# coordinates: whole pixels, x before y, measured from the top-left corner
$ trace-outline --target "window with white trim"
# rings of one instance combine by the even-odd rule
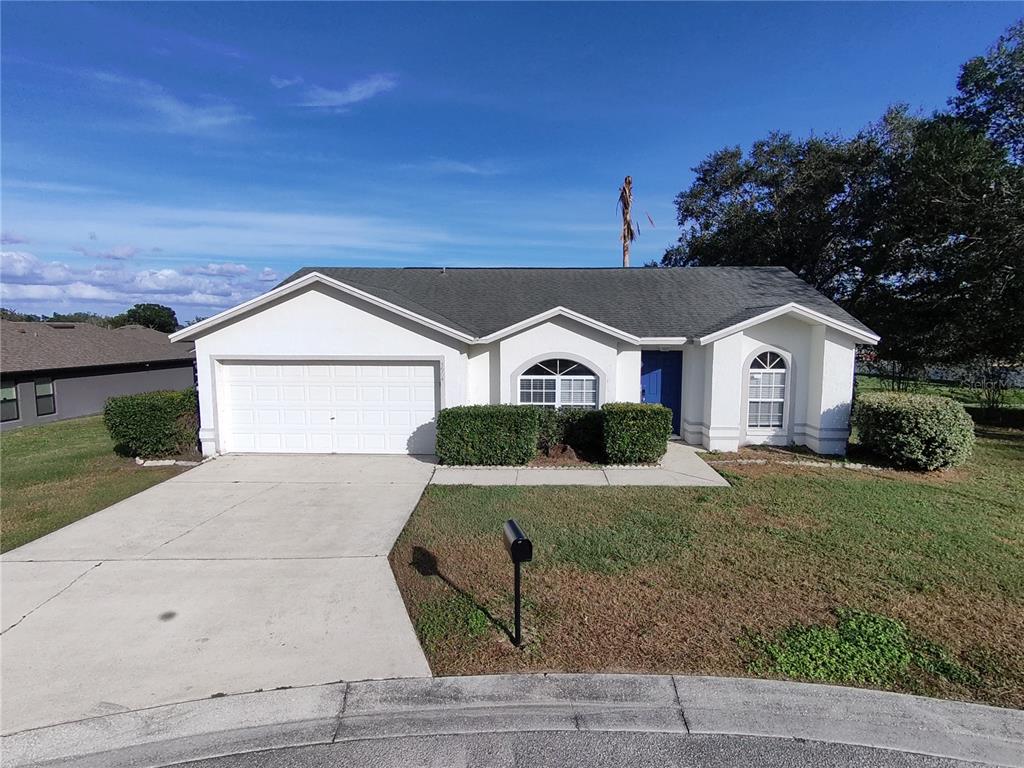
[[[0,388],[0,421],[12,421],[19,419],[19,410],[17,385],[14,383],[3,384]]]
[[[34,385],[37,416],[53,415],[56,411],[55,402],[54,384],[52,379],[47,378],[45,379],[36,379]]]
[[[749,372],[748,409],[747,424],[748,428],[781,428],[783,424],[786,378],[786,363],[780,354],[772,352],[765,352],[760,354],[752,361]]]
[[[524,372],[519,378],[519,403],[540,405],[547,408],[572,407],[595,409],[598,405],[598,378],[594,372],[582,364],[563,359],[552,359],[535,364]]]

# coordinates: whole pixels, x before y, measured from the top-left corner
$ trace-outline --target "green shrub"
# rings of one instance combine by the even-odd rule
[[[655,463],[662,457],[667,449],[667,441],[672,429],[672,411],[661,404],[627,403],[607,403],[602,408],[604,415],[604,447],[608,462],[614,464]]]
[[[544,452],[551,446],[563,443],[568,445],[582,458],[593,461],[601,461],[604,455],[603,444],[603,435],[604,413],[599,410],[576,408],[562,408],[560,409],[539,409],[539,437],[538,448]]]
[[[757,656],[748,666],[748,671],[759,675],[776,674],[791,678],[842,684],[862,684],[893,688],[922,674],[941,680],[969,686],[979,684],[979,678],[974,671],[962,665],[944,648],[911,633],[902,622],[882,615],[850,609],[837,609],[835,626],[795,624],[780,632],[774,641],[749,632],[746,641]]]
[[[974,443],[974,423],[961,404],[949,398],[938,396],[896,393],[873,393],[860,396],[855,404],[852,421],[857,430],[860,441],[866,448],[898,467],[926,470],[933,470],[962,464],[970,457]]]
[[[539,409],[533,406],[497,405],[472,405],[442,409],[437,418],[436,452],[441,463],[452,465],[520,465],[528,463],[536,454],[538,442]]]
[[[114,442],[118,451],[134,456],[149,457],[195,453],[197,449],[198,407],[196,390],[192,388],[181,391],[161,391],[114,397],[107,399],[104,409],[104,423]]]

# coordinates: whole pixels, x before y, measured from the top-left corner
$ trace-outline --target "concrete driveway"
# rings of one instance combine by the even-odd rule
[[[7,733],[48,724],[221,694],[339,681],[429,675],[429,669],[392,576],[386,556],[432,474],[434,463],[414,457],[261,455],[220,457],[3,556],[0,571],[2,590],[2,733]]]

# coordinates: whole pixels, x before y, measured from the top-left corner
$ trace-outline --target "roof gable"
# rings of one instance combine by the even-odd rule
[[[371,293],[387,293],[396,301],[411,301],[480,339],[560,306],[635,337],[700,337],[727,327],[738,317],[747,317],[788,304],[795,303],[864,332],[871,330],[784,267],[599,268],[304,268],[285,280],[284,284],[315,271]]]
[[[172,340],[185,340],[288,292],[320,282],[404,316],[471,344],[490,341],[561,313],[630,342],[682,343],[687,338],[702,338],[782,307],[798,308],[869,343],[878,337],[851,315],[783,267],[729,267],[604,269],[516,268],[382,268],[324,267],[300,269],[270,292],[172,335]]]

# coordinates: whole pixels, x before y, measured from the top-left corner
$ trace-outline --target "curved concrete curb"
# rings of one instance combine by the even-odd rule
[[[669,676],[552,674],[366,681],[261,692],[194,701],[105,716],[12,734],[3,739],[4,766],[61,765],[105,768],[154,766],[263,750],[350,741],[421,736],[530,731],[602,731],[740,735],[803,739],[901,751],[1006,766],[1024,766],[1024,715],[1022,711],[841,687],[743,679]]]

